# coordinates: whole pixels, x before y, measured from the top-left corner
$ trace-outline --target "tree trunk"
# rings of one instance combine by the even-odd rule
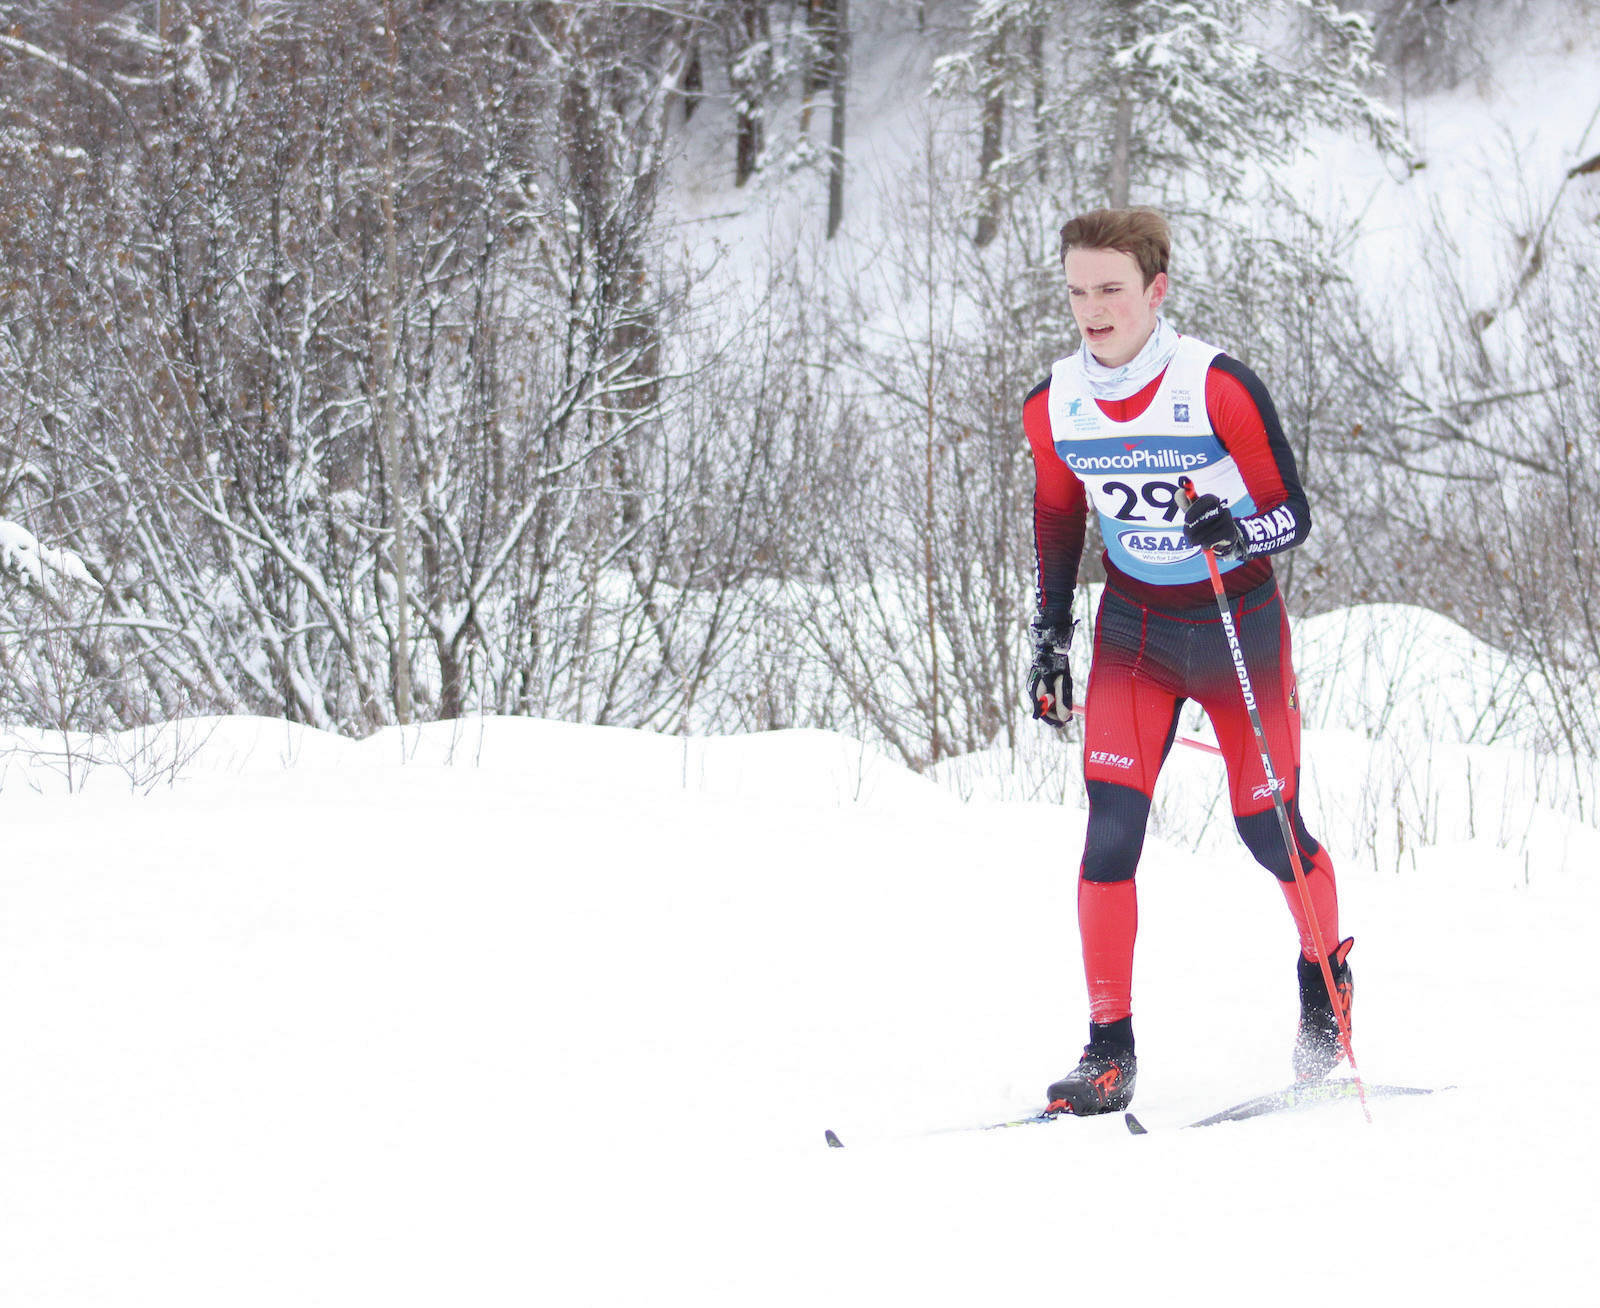
[[[1130,194],[1130,153],[1132,122],[1132,101],[1123,78],[1116,102],[1113,121],[1113,136],[1108,181],[1108,201],[1111,208],[1128,207]]]
[[[398,41],[393,0],[387,0],[385,7],[389,81],[385,120],[383,171],[384,183],[381,196],[384,248],[384,300],[381,325],[378,383],[383,387],[380,426],[380,438],[386,488],[388,492],[390,561],[396,589],[396,622],[392,662],[396,718],[402,726],[412,719],[412,690],[409,654],[410,601],[407,566],[407,544],[396,396],[396,320],[400,295],[395,200],[396,190],[394,152],[395,77],[398,64]]]
[[[829,206],[827,236],[831,240],[842,223],[844,203],[844,180],[846,89],[848,76],[849,30],[848,0],[833,0],[830,36],[831,51],[832,107],[829,176]]]
[[[685,122],[690,121],[703,95],[703,71],[699,44],[697,41],[690,49],[679,87],[683,105],[683,118]]]
[[[1045,24],[1036,22],[1029,24],[1026,31],[1028,67],[1032,90],[1032,110],[1033,142],[1037,157],[1037,175],[1041,182],[1047,181],[1049,174],[1048,152],[1041,147],[1047,135],[1044,114],[1046,80],[1045,67]]]
[[[937,468],[937,395],[938,361],[936,357],[935,312],[938,284],[934,261],[936,234],[934,230],[934,205],[927,205],[925,304],[926,308],[925,433],[923,560],[929,651],[928,709],[930,726],[930,764],[938,764],[944,753],[940,727],[941,702],[936,559],[934,544],[937,526],[935,489]],[[932,184],[936,146],[930,120],[926,142],[928,175]]]
[[[999,218],[1003,205],[1003,192],[994,171],[1002,153],[1005,101],[1004,67],[1005,31],[1001,28],[985,50],[983,61],[983,107],[981,121],[979,166],[981,207],[974,239],[980,249],[993,241],[998,232]]]
[[[1130,202],[1133,101],[1132,77],[1127,71],[1117,74],[1107,188],[1109,205],[1113,208],[1126,208]],[[1129,5],[1124,1],[1115,39],[1120,47],[1132,42],[1135,36]]]
[[[736,127],[736,186],[742,187],[754,173],[765,145],[764,126],[766,97],[770,89],[772,61],[769,18],[764,0],[740,0],[729,75],[733,96]],[[750,51],[757,47],[763,48],[760,56],[752,61]]]

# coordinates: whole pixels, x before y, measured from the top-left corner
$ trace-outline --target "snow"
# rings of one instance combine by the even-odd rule
[[[1585,7],[1556,3],[1512,26],[1509,14],[1479,13],[1485,29],[1476,72],[1451,89],[1408,99],[1399,106],[1404,129],[1417,151],[1417,170],[1381,160],[1361,141],[1326,131],[1284,176],[1290,188],[1312,210],[1355,225],[1352,272],[1410,335],[1424,341],[1435,328],[1428,316],[1442,279],[1459,272],[1481,298],[1483,308],[1502,309],[1526,256],[1513,237],[1531,238],[1552,214],[1569,213],[1584,223],[1595,218],[1594,188],[1582,179],[1569,183],[1566,172],[1600,147],[1600,99],[1591,73],[1598,29]]]
[[[686,741],[632,730],[506,719],[392,730],[358,743],[272,721],[214,718],[127,740],[10,735],[0,795],[9,853],[0,874],[0,1303],[82,1305],[762,1303],[1128,1302],[1580,1302],[1591,1284],[1596,1129],[1584,1107],[1600,1087],[1589,949],[1600,832],[1550,810],[1509,849],[1492,834],[1495,798],[1479,794],[1476,838],[1452,823],[1403,868],[1379,864],[1348,817],[1312,816],[1340,866],[1345,927],[1357,937],[1357,1052],[1369,1080],[1452,1088],[1426,1100],[1376,1100],[1370,1127],[1353,1104],[1189,1132],[1180,1124],[1286,1082],[1294,1014],[1293,929],[1277,888],[1224,831],[1200,850],[1154,835],[1145,848],[1137,987],[1142,1140],[1112,1118],[993,1133],[955,1130],[1026,1113],[1078,1052],[1084,1009],[1073,902],[1083,820],[1072,751],[1054,741],[1019,766],[1052,773],[1060,800],[962,799],[954,774],[930,782],[851,740],[814,730]],[[1223,784],[1216,761],[1180,750],[1194,774],[1165,798],[1174,832]],[[1306,752],[1332,766],[1371,743],[1354,731],[1311,730]],[[1520,745],[1472,746],[1513,769]]]
[[[0,520],[0,572],[14,574],[24,585],[43,586],[46,570],[56,572],[70,581],[81,583],[93,589],[100,588],[78,556],[72,552],[43,545],[26,529],[12,522]]]
[[[215,717],[110,737],[0,731],[0,1306],[805,1304],[1568,1304],[1592,1300],[1599,1071],[1590,940],[1600,901],[1594,777],[1547,750],[1538,725],[1501,711],[1528,673],[1435,615],[1387,605],[1297,622],[1309,823],[1335,856],[1358,985],[1355,1044],[1368,1080],[1441,1088],[1434,1097],[1374,1101],[1370,1127],[1353,1104],[1187,1132],[1181,1124],[1287,1082],[1295,1007],[1292,926],[1278,890],[1233,836],[1217,760],[1180,748],[1167,764],[1143,861],[1137,993],[1142,1139],[1107,1118],[995,1133],[965,1129],[1026,1113],[1078,1053],[1085,1011],[1073,897],[1085,815],[1073,745],[1029,723],[1018,751],[965,756],[920,778],[861,742],[815,730],[705,739],[516,719],[448,723],[355,741],[283,722]],[[1431,273],[1429,214],[1449,214],[1465,264],[1499,273],[1509,261],[1498,219],[1547,211],[1569,166],[1595,147],[1592,82],[1567,33],[1530,23],[1527,51],[1456,90],[1405,106],[1427,168],[1398,178],[1361,147],[1328,142],[1298,170],[1308,204],[1366,215],[1357,265],[1370,284],[1412,289]],[[726,277],[744,279],[818,220],[820,181],[802,208],[774,185],[731,193],[724,149],[712,183],[674,195],[688,242],[732,247]],[[927,52],[886,38],[859,48],[852,111],[852,213],[918,148],[920,111],[881,70]],[[21,533],[0,544],[23,575],[74,569]]]

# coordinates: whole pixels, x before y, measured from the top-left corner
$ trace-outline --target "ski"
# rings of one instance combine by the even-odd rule
[[[977,1131],[990,1131],[1037,1125],[1053,1122],[1059,1117],[1071,1117],[1072,1113],[1053,1106],[1024,1117],[977,1125],[950,1127],[935,1130],[934,1134]],[[843,1149],[845,1145],[835,1131],[825,1128],[824,1139],[829,1148]]]
[[[1075,1116],[1064,1100],[1057,1100],[1048,1105],[1045,1109],[1025,1117],[991,1123],[980,1127],[968,1129],[989,1130],[998,1130],[1053,1122],[1059,1118],[1070,1118]]]
[[[1184,1125],[1185,1129],[1245,1120],[1274,1113],[1303,1111],[1326,1104],[1360,1098],[1360,1088],[1352,1078],[1298,1084],[1246,1100]],[[1429,1095],[1436,1092],[1433,1088],[1397,1085],[1369,1085],[1365,1087],[1368,1098]],[[1123,1115],[1129,1133],[1136,1135],[1150,1134],[1148,1130],[1132,1112]]]
[[[1040,1112],[1025,1117],[987,1124],[977,1129],[986,1130],[998,1130],[1053,1122],[1059,1117],[1072,1115],[1060,1109],[1048,1108]]]
[[[1300,1112],[1331,1103],[1357,1099],[1361,1090],[1353,1079],[1336,1079],[1294,1085],[1249,1099],[1183,1125],[1183,1129],[1203,1127],[1284,1112]],[[1073,1115],[1062,1106],[1053,1105],[1043,1110],[1026,1116],[981,1125],[945,1128],[946,1132],[993,1131],[1046,1124]],[[1436,1093],[1435,1088],[1398,1085],[1369,1085],[1365,1087],[1368,1098],[1422,1096]],[[1136,1136],[1151,1134],[1149,1130],[1133,1112],[1125,1112],[1122,1117],[1129,1133]],[[846,1146],[832,1128],[823,1133],[828,1148],[842,1149]]]

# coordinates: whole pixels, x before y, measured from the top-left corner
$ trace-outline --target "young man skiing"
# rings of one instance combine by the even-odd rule
[[[1278,878],[1299,933],[1300,1020],[1292,1057],[1297,1079],[1316,1079],[1329,1073],[1342,1055],[1338,1025],[1219,615],[1203,549],[1215,552],[1323,939],[1339,942],[1335,878],[1330,858],[1305,829],[1297,805],[1300,729],[1287,619],[1269,559],[1303,540],[1311,527],[1307,503],[1272,401],[1254,373],[1216,348],[1177,333],[1158,313],[1168,291],[1170,238],[1165,220],[1151,209],[1099,210],[1073,218],[1062,228],[1061,247],[1071,306],[1083,342],[1025,399],[1023,417],[1036,471],[1035,519],[1038,583],[1030,689],[1034,717],[1059,729],[1072,713],[1071,612],[1089,505],[1098,513],[1107,582],[1100,602],[1084,714],[1084,768],[1090,810],[1078,889],[1078,912],[1090,1011],[1089,1041],[1077,1066],[1047,1091],[1053,1109],[1083,1115],[1123,1109],[1132,1099],[1136,1073],[1130,990],[1137,917],[1135,879],[1155,782],[1187,698],[1199,702],[1211,719],[1224,754],[1237,830],[1254,857]],[[1329,956],[1337,997],[1347,1017],[1352,993],[1347,938]],[[1189,504],[1179,479],[1192,480],[1196,498]]]

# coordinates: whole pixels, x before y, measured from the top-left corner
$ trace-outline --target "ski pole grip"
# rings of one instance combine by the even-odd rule
[[[1193,481],[1187,477],[1180,477],[1178,481],[1181,507],[1185,509],[1197,498]]]

